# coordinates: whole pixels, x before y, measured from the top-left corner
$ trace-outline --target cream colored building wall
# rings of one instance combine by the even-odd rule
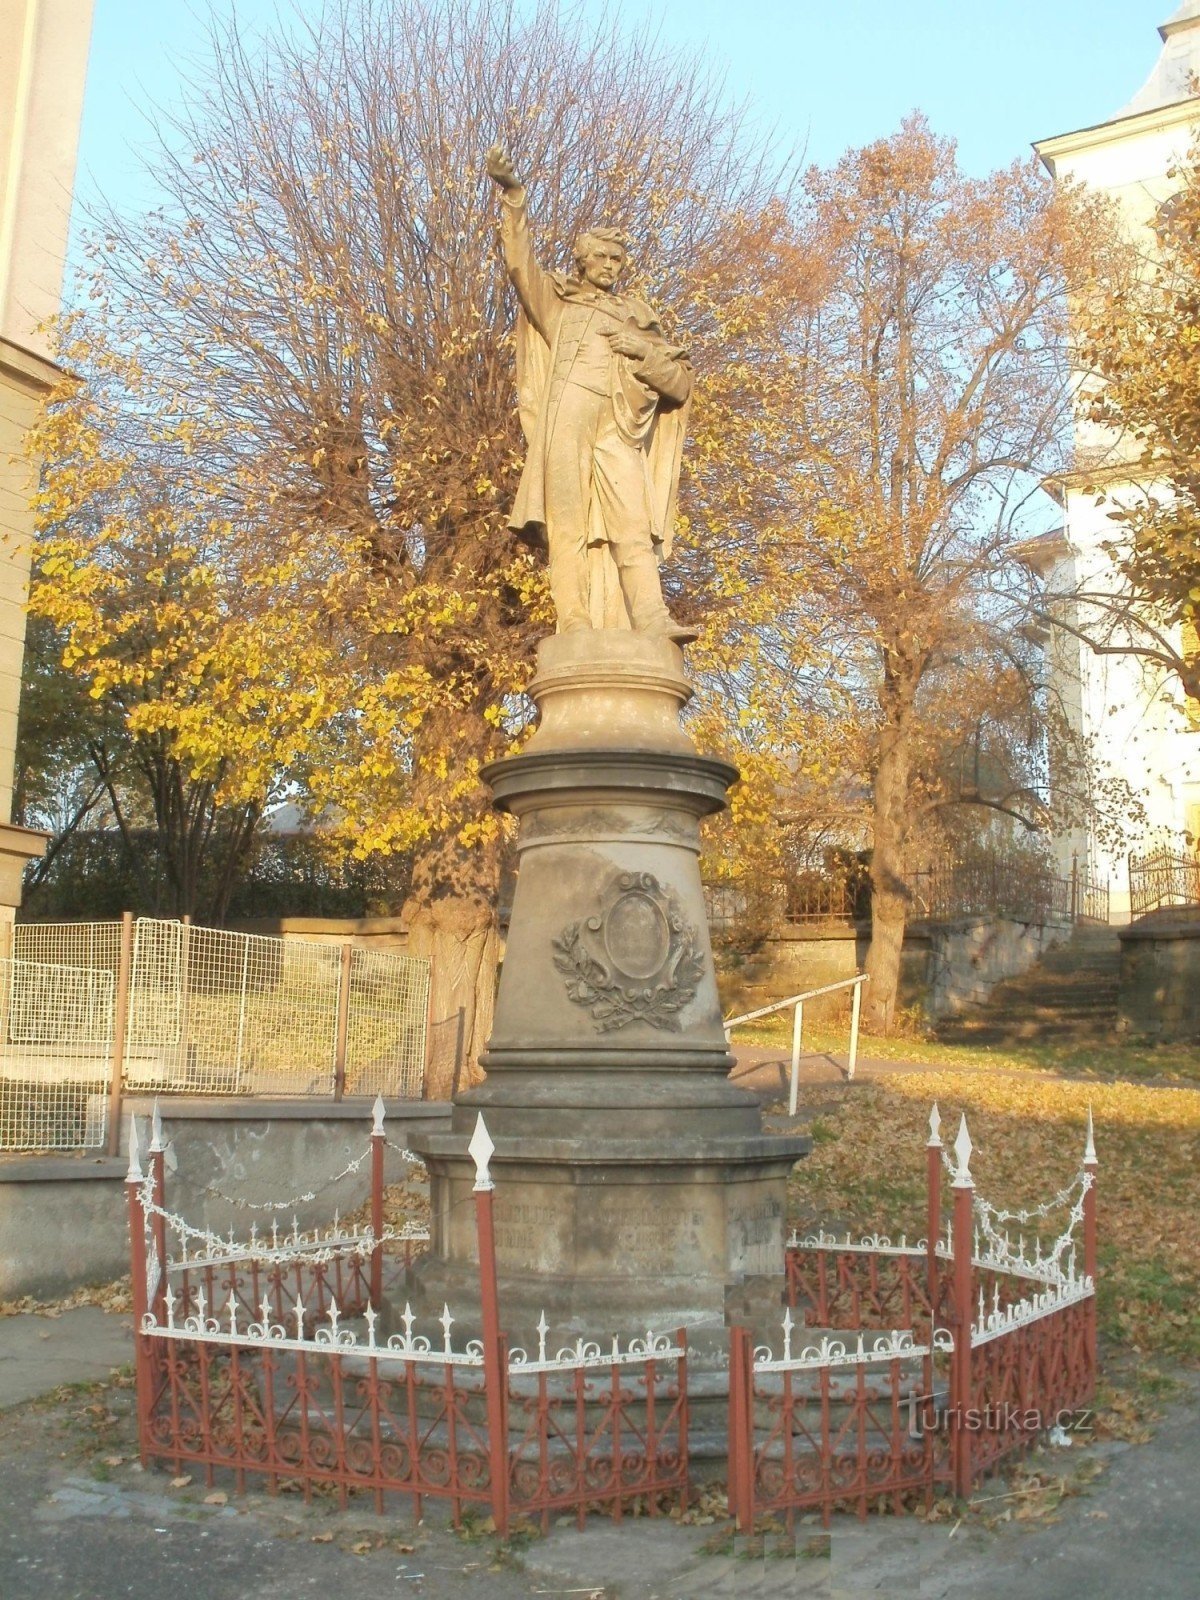
[[[44,324],[59,309],[68,239],[72,189],[91,26],[92,0],[0,0],[0,279],[0,827],[11,819],[12,787],[32,531],[30,500],[36,469],[25,448],[25,437],[42,396],[57,377]]]
[[[1130,796],[1124,841],[1090,837],[1087,851],[1093,871],[1110,878],[1114,921],[1128,919],[1127,851],[1143,849],[1165,834],[1179,834],[1194,823],[1200,801],[1200,734],[1191,729],[1180,690],[1174,678],[1129,655],[1098,655],[1062,633],[1053,642],[1052,664],[1062,675],[1080,730],[1092,745],[1094,786],[1114,797],[1126,790]],[[1152,223],[1157,209],[1174,189],[1169,170],[1186,156],[1200,127],[1200,103],[1184,87],[1175,103],[1137,108],[1156,98],[1154,75],[1126,114],[1098,126],[1039,143],[1036,147],[1056,180],[1077,182],[1108,195],[1117,205],[1131,242],[1151,267],[1156,246]],[[1105,460],[1118,474],[1107,481],[1104,501],[1074,485],[1066,488],[1064,537],[1069,551],[1052,582],[1061,583],[1069,572],[1080,591],[1114,592],[1120,584],[1107,549],[1118,531],[1108,512],[1145,491],[1130,477],[1123,481],[1118,471],[1131,452],[1109,433],[1081,419],[1076,428],[1076,445],[1081,461]],[[1184,64],[1171,80],[1186,85],[1188,52],[1200,63],[1200,28],[1192,28],[1189,4],[1167,25],[1163,56]],[[1094,634],[1104,633],[1101,614],[1082,605],[1076,620]],[[1119,632],[1108,642],[1120,644]]]
[[[0,7],[0,171],[4,177],[0,211],[0,336],[48,359],[52,353],[39,325],[59,310],[67,243],[78,138],[91,27],[92,0],[2,0]]]
[[[1174,676],[1131,654],[1098,655],[1077,641],[1080,727],[1092,750],[1093,784],[1110,806],[1120,804],[1123,792],[1129,796],[1124,841],[1093,838],[1088,849],[1094,869],[1111,880],[1114,912],[1128,912],[1127,852],[1142,853],[1167,836],[1177,836],[1188,828],[1200,793],[1200,734],[1191,728],[1180,689]],[[1112,539],[1114,526],[1107,515],[1113,505],[1139,492],[1130,486],[1112,485],[1105,503],[1097,506],[1094,496],[1069,490],[1066,505],[1066,534],[1075,556],[1075,579],[1082,593],[1111,591],[1120,583],[1103,543]],[[1104,637],[1105,614],[1081,602],[1077,622],[1094,637]],[[1128,640],[1119,630],[1108,637],[1114,646]]]

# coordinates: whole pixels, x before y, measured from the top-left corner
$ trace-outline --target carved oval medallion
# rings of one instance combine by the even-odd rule
[[[645,892],[637,890],[622,894],[611,908],[605,921],[603,938],[606,951],[614,966],[623,974],[635,980],[649,979],[662,968],[670,952],[670,928],[662,908]]]

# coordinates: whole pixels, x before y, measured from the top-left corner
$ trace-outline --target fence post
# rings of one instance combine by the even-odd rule
[[[1094,1385],[1098,1367],[1097,1332],[1097,1313],[1095,1289],[1098,1266],[1097,1207],[1097,1185],[1098,1163],[1094,1140],[1092,1110],[1089,1104],[1086,1141],[1083,1162],[1084,1173],[1090,1175],[1091,1181],[1084,1195],[1083,1216],[1084,1269],[1093,1284],[1093,1293],[1090,1300],[1088,1319],[1088,1343],[1091,1380]]]
[[[801,1052],[803,1021],[803,1002],[798,1002],[794,1009],[792,1040],[789,1105],[789,1116],[794,1117],[797,1111],[798,1095],[798,1077]]]
[[[433,1005],[432,965],[430,961],[427,972],[426,1017],[425,1032],[425,1048],[422,1072],[421,1100],[429,1100],[429,1088],[435,1043]]]
[[[974,1312],[972,1257],[974,1184],[969,1167],[972,1148],[964,1113],[955,1142],[957,1165],[953,1178],[953,1323],[954,1343],[950,1399],[950,1440],[954,1493],[964,1500],[970,1495],[973,1482],[972,1431],[966,1426],[971,1405],[971,1340]]]
[[[941,1234],[941,1177],[943,1142],[940,1136],[940,1114],[936,1101],[932,1107],[929,1122],[929,1138],[926,1145],[927,1159],[927,1290],[930,1306],[931,1336],[937,1325],[939,1294],[939,1275],[937,1250]]]
[[[735,1325],[730,1328],[728,1455],[728,1508],[740,1533],[750,1534],[753,1530],[753,1492],[752,1363],[748,1329]]]
[[[1073,925],[1079,920],[1079,872],[1078,851],[1072,854],[1071,889],[1071,904],[1070,909],[1071,921]]]
[[[149,1336],[142,1332],[142,1323],[147,1311],[147,1263],[145,1239],[145,1214],[140,1196],[144,1177],[140,1167],[136,1119],[131,1117],[129,1144],[129,1162],[126,1179],[130,1242],[131,1285],[134,1324],[135,1378],[140,1460],[144,1467],[149,1466],[148,1441],[148,1425],[152,1386],[149,1352]]]
[[[152,1199],[155,1210],[152,1223],[152,1229],[158,1261],[158,1278],[152,1304],[147,1295],[148,1307],[159,1320],[166,1286],[167,1259],[165,1209],[165,1149],[162,1124],[158,1101],[156,1096],[152,1120],[152,1135],[148,1153],[152,1188]]]
[[[371,1226],[375,1242],[371,1253],[370,1284],[371,1307],[378,1313],[382,1305],[383,1226],[384,1161],[386,1138],[385,1125],[385,1107],[381,1096],[377,1096],[373,1109],[373,1124],[371,1136]]]
[[[243,1086],[242,1059],[244,1046],[248,992],[248,975],[251,940],[247,938],[243,941],[237,1033],[236,1037],[234,1071],[234,1081],[239,1091]]]
[[[507,1349],[500,1325],[493,1208],[494,1186],[488,1166],[495,1147],[480,1113],[468,1149],[477,1169],[474,1187],[479,1264],[484,1366],[493,1518],[497,1532],[504,1536],[508,1528],[508,1484],[509,1462],[507,1427]]]
[[[340,1101],[344,1095],[348,1036],[348,1029],[352,968],[352,945],[349,940],[342,945],[337,1008],[333,1096],[335,1101]]]
[[[125,1049],[128,1024],[134,931],[134,921],[132,912],[123,912],[122,918],[114,1010],[110,1086],[108,1110],[108,1155],[113,1156],[119,1153],[120,1125]]]
[[[181,954],[180,991],[180,1058],[177,1081],[185,1082],[189,1079],[191,1062],[190,1047],[190,973],[191,915],[186,913],[181,920],[180,949]]]
[[[856,1067],[861,1005],[861,996],[864,979],[855,983],[852,992],[852,1010],[850,1044],[847,1069],[847,1081],[853,1080]]]

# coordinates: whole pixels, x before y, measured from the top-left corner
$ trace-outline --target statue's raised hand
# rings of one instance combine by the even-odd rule
[[[498,186],[507,192],[521,189],[523,185],[515,173],[510,159],[503,147],[497,143],[489,149],[486,160],[486,168],[489,175]]]

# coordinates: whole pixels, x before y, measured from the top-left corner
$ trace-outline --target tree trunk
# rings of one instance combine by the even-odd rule
[[[903,733],[890,728],[884,732],[882,752],[874,782],[874,837],[870,871],[872,916],[872,932],[865,968],[870,980],[865,989],[863,1023],[868,1032],[885,1035],[892,1030],[899,984],[901,957],[908,907],[908,896],[903,876],[903,849],[907,826],[909,754]]]
[[[431,961],[430,1033],[426,1085],[427,1098],[446,1100],[483,1077],[478,1061],[491,1032],[499,952],[498,903],[498,853],[494,844],[462,845],[454,834],[431,843],[415,860],[411,892],[403,910],[408,929],[408,952]]]

